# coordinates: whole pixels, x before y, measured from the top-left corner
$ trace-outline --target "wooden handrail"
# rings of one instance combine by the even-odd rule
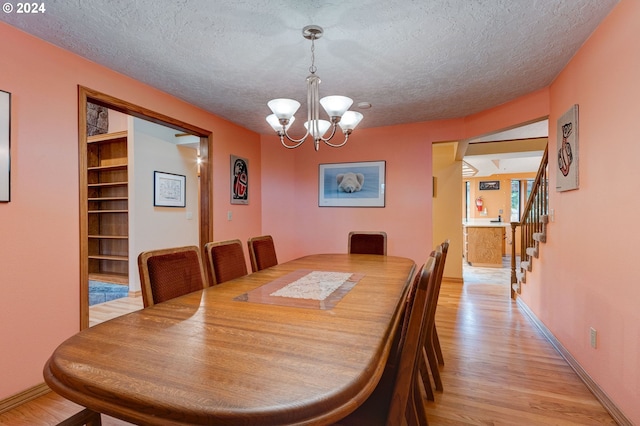
[[[527,201],[519,222],[511,222],[512,234],[511,265],[511,296],[515,299],[517,285],[516,262],[516,246],[515,242],[516,228],[521,226],[520,245],[521,254],[520,252],[521,262],[530,260],[525,248],[535,246],[534,234],[539,233],[543,230],[542,216],[548,216],[548,145],[544,152],[531,192]]]

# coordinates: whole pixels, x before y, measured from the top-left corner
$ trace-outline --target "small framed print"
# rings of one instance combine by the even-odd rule
[[[230,155],[231,187],[231,204],[248,204],[248,197],[249,193],[248,188],[249,184],[248,175],[249,177],[248,160],[234,155]]]
[[[163,207],[186,207],[186,177],[183,175],[154,171],[154,206]]]
[[[385,207],[385,161],[374,161],[372,162],[364,162],[319,164],[319,207]]]
[[[11,94],[0,90],[0,202],[10,202],[10,138],[11,104]]]
[[[480,181],[479,184],[479,190],[499,190],[500,188],[500,183],[499,179],[494,181]]]

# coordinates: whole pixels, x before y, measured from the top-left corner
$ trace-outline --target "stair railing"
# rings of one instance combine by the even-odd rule
[[[519,222],[511,222],[512,239],[511,258],[511,297],[515,299],[516,293],[520,293],[520,289],[516,272],[516,227],[521,226],[520,241],[520,261],[530,261],[529,256],[526,252],[526,248],[534,246],[535,242],[533,237],[535,233],[540,233],[543,229],[542,216],[548,216],[548,145],[545,150],[531,191]]]

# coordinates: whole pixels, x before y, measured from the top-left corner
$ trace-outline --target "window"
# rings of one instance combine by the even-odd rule
[[[465,201],[466,207],[465,211],[466,215],[465,219],[468,220],[471,216],[471,212],[470,187],[470,182],[466,180],[465,185]]]
[[[520,220],[521,214],[531,193],[534,181],[533,179],[519,180],[511,180],[511,217],[510,221],[517,222]],[[523,198],[523,191],[526,194]]]
[[[510,222],[517,222],[520,220],[521,202],[520,189],[521,185],[519,180],[511,180],[511,211]]]

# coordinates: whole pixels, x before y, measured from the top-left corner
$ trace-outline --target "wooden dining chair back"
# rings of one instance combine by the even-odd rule
[[[449,244],[448,239],[435,249],[440,255],[440,260],[437,268],[434,272],[435,276],[435,282],[433,292],[429,299],[426,313],[427,317],[426,323],[423,349],[422,354],[419,360],[420,375],[427,399],[433,401],[435,398],[431,384],[431,379],[436,390],[443,391],[443,385],[439,371],[437,350],[440,350],[440,356],[442,356],[435,324],[435,317],[442,281],[445,262]]]
[[[210,242],[205,245],[205,263],[210,280],[211,285],[216,285],[247,275],[247,267],[241,240],[236,239],[216,242]]]
[[[411,312],[415,300],[415,296],[419,282],[419,280],[425,265],[423,264],[418,270],[413,279],[407,294],[405,301],[404,310],[400,321],[400,325],[394,337],[392,348],[385,368],[396,368],[399,360],[406,336]]]
[[[370,232],[372,231],[353,231],[349,233],[348,240],[348,253],[353,254],[366,254],[387,255],[387,236],[386,232],[378,231]]]
[[[444,359],[436,327],[434,322],[433,339],[433,345],[437,360],[439,365],[444,365]],[[450,241],[451,240],[447,239],[441,244],[442,250],[442,256],[439,277],[440,282],[442,282],[446,259]]]
[[[269,235],[265,235],[263,236],[255,237],[248,239],[248,249],[251,263],[252,271],[255,272],[274,266],[278,264],[273,238]]]
[[[426,419],[422,414],[423,407],[416,407],[415,403],[419,399],[414,396],[416,379],[419,373],[417,360],[423,344],[423,329],[426,319],[427,300],[434,286],[435,274],[440,258],[440,253],[433,252],[423,267],[417,279],[417,285],[398,362],[396,368],[385,368],[381,379],[370,397],[350,415],[335,424],[345,426],[366,425],[370,426],[381,425],[392,426],[406,424],[410,426],[417,426],[426,424]]]
[[[142,252],[138,257],[138,264],[142,290],[143,302],[145,308],[194,291],[200,290],[208,286],[202,264],[200,249],[196,246],[181,247],[155,250]]]

